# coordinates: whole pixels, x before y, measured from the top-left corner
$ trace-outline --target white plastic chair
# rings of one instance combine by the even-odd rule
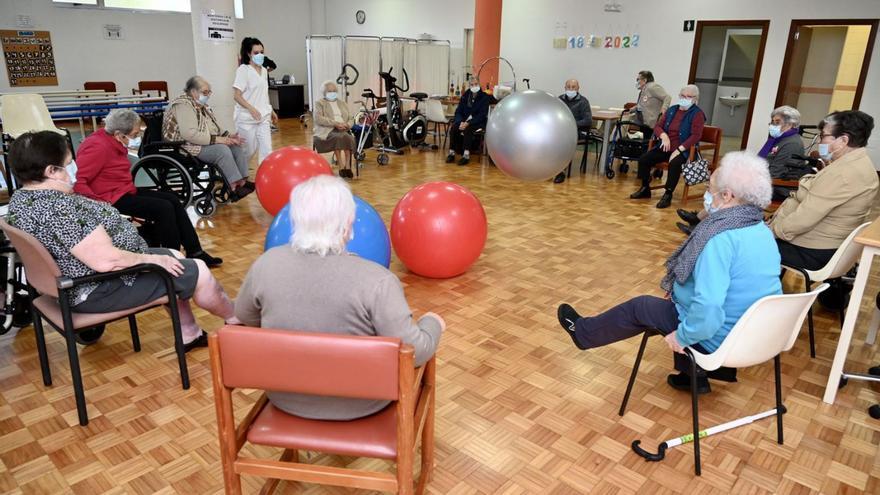
[[[0,97],[0,121],[2,119],[3,133],[14,139],[27,132],[48,130],[67,135],[65,131],[55,126],[42,95],[36,94],[5,94]]]
[[[697,375],[698,367],[708,372],[724,367],[740,368],[758,365],[772,359],[774,360],[777,428],[777,443],[783,444],[782,414],[786,411],[782,402],[781,385],[780,354],[791,349],[796,341],[806,315],[819,293],[828,288],[829,284],[822,284],[814,290],[806,293],[766,296],[755,302],[742,316],[715,352],[708,354],[701,353],[689,347],[684,350],[690,362],[695,470],[696,475],[701,475],[700,451],[699,444],[700,436],[698,412]],[[618,415],[623,416],[639,367],[648,338],[657,331],[649,328],[644,334],[627,388]],[[661,460],[667,445],[666,441],[660,444],[659,454],[650,454],[639,448],[637,439],[633,444],[633,449],[648,460]],[[690,441],[689,437],[677,445]]]
[[[425,115],[430,125],[433,124],[433,130],[434,140],[436,144],[440,144],[441,149],[445,147],[446,136],[448,132],[449,120],[445,114],[441,100],[436,99],[429,99],[425,101]],[[443,126],[443,133],[440,132],[440,126]]]
[[[871,223],[869,222],[861,225],[852,231],[838,248],[836,252],[825,266],[818,270],[810,270],[782,265],[782,268],[804,278],[805,282],[805,292],[809,292],[813,284],[840,277],[846,274],[856,263],[862,252],[862,245],[854,242],[855,237],[861,233]],[[809,310],[808,317],[810,347],[811,357],[815,357],[815,342],[812,309]],[[840,305],[839,316],[842,325],[844,318],[844,305]]]

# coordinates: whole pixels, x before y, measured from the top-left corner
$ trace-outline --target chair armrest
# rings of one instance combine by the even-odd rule
[[[788,187],[797,188],[799,187],[799,181],[795,180],[777,179],[772,179],[770,183],[774,186]]]
[[[88,283],[100,282],[115,279],[125,275],[140,273],[156,273],[170,284],[172,283],[171,276],[164,268],[156,264],[148,263],[139,264],[126,268],[109,272],[97,273],[80,277],[72,278],[64,276],[57,277],[56,281],[58,289],[68,290],[74,287]]]

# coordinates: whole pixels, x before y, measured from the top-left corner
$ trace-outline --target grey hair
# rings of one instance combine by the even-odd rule
[[[193,91],[200,90],[203,84],[207,82],[203,77],[197,75],[189,78],[186,82],[184,88],[184,93],[189,94]]]
[[[785,105],[772,110],[771,117],[780,116],[784,123],[791,125],[793,127],[799,126],[801,119],[801,115],[799,111],[793,107]]]
[[[768,162],[753,152],[743,151],[729,152],[722,158],[719,167],[713,174],[714,183],[717,190],[726,190],[732,193],[734,197],[739,198],[743,203],[753,205],[763,209],[769,205],[772,197],[772,188]]]
[[[140,118],[136,112],[130,109],[114,109],[109,113],[105,119],[105,131],[110,134],[117,132],[120,132],[127,135],[139,124]]]
[[[688,84],[683,87],[680,91],[682,93],[686,92],[684,91],[687,90],[691,90],[689,91],[695,94],[694,99],[695,103],[699,101],[700,90],[699,90],[698,86],[697,86],[693,84]]]
[[[323,257],[329,254],[341,254],[345,252],[346,243],[350,240],[355,213],[355,203],[349,185],[342,179],[334,176],[322,174],[314,177],[296,186],[290,194],[290,219],[294,232],[291,241],[292,248],[300,252],[317,254]]]
[[[327,90],[327,86],[331,84],[336,85],[338,90],[338,86],[336,82],[336,81],[327,79],[321,85],[321,96],[322,98],[326,97]]]

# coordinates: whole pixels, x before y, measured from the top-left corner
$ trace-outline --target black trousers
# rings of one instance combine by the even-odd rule
[[[651,180],[651,169],[658,164],[664,162],[668,161],[669,163],[665,188],[669,191],[674,191],[680,179],[683,165],[688,157],[687,152],[678,154],[673,160],[669,161],[671,152],[663,152],[659,146],[640,156],[638,160],[638,176],[642,181],[643,187],[649,187]]]
[[[833,256],[837,249],[815,249],[807,248],[795,245],[783,240],[777,239],[776,241],[781,257],[781,264],[795,268],[800,268],[808,270],[817,270],[825,266]]]
[[[679,324],[679,315],[672,300],[653,296],[644,295],[633,298],[598,315],[579,319],[575,326],[576,339],[587,348],[599,347],[642,334],[647,329],[653,328],[666,335],[676,330]],[[683,354],[673,353],[675,369],[690,375],[690,360]],[[707,350],[698,344],[690,346],[702,353],[709,354]],[[735,369],[731,371],[735,377]]]
[[[450,151],[453,151],[458,154],[462,154],[466,150],[470,151],[474,140],[474,132],[480,129],[469,124],[463,131],[460,128],[460,123],[456,123],[451,126],[450,131]]]
[[[147,227],[148,233],[145,237],[151,247],[161,247],[178,250],[182,246],[187,255],[192,255],[202,250],[198,236],[185,210],[176,196],[168,192],[156,191],[139,191],[135,194],[122,196],[113,206],[123,214],[144,219],[154,224]]]

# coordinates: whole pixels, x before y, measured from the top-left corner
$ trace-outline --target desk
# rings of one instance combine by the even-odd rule
[[[823,401],[829,404],[833,404],[836,396],[849,348],[866,286],[874,257],[880,254],[880,220],[876,220],[871,224],[855,238],[855,242],[863,246],[863,250],[860,258],[858,270],[842,327],[841,332],[824,395]],[[857,378],[867,378],[852,374],[847,374]],[[876,325],[876,322],[872,322],[872,331]]]
[[[300,84],[288,84],[286,85],[277,85],[269,87],[269,96],[272,107],[280,118],[288,118],[292,117],[297,118],[305,113],[304,100],[304,85]]]
[[[606,169],[606,163],[610,140],[611,129],[620,118],[620,112],[605,110],[594,110],[592,113],[592,119],[595,121],[602,121],[603,142],[602,151],[600,155],[600,171],[604,176]]]

